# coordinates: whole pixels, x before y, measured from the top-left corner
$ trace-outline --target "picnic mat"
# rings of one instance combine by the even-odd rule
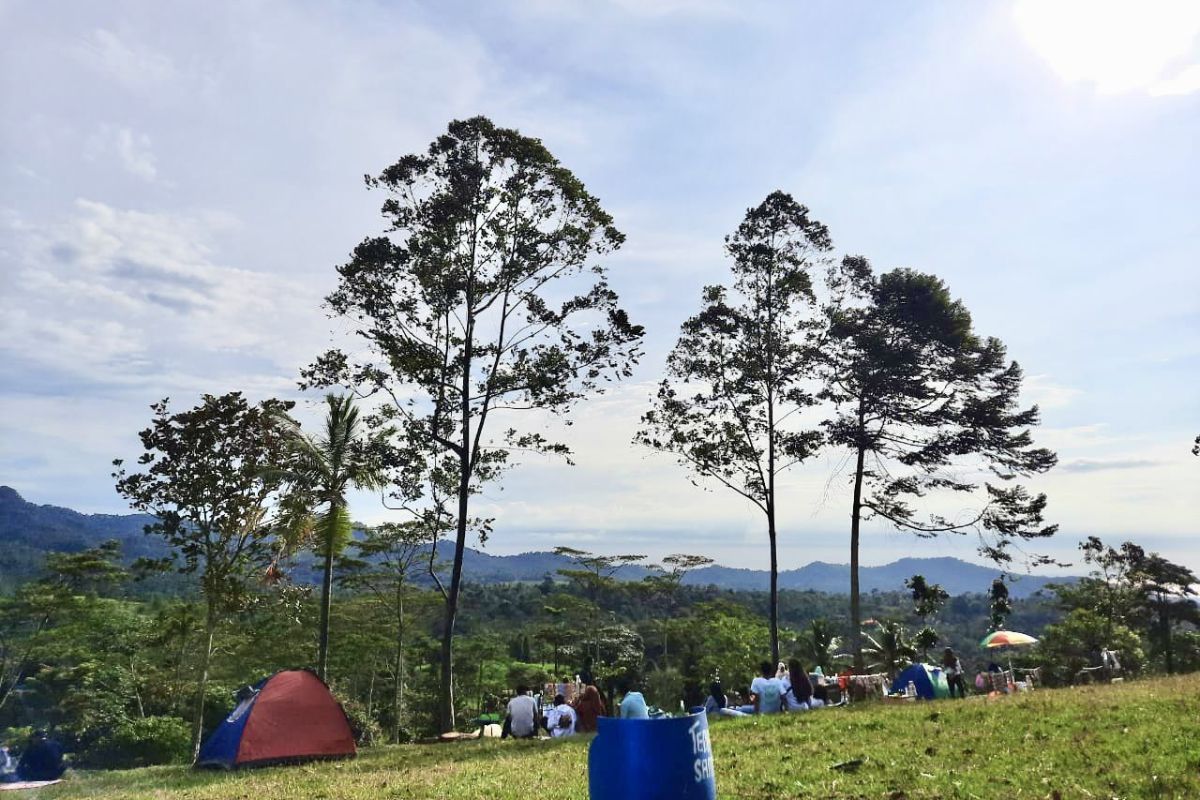
[[[8,783],[0,783],[0,791],[9,791],[35,789],[61,782],[61,779],[57,780],[43,781],[35,781]]]

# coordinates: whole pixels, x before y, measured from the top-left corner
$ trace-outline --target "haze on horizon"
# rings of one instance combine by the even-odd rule
[[[564,2],[295,4],[270,0],[256,4],[0,2],[0,479],[30,500],[94,512],[125,513],[108,475],[113,457],[133,457],[152,402],[167,395],[182,408],[206,392],[292,397],[312,419],[321,397],[296,393],[298,370],[342,332],[319,308],[350,248],[380,228],[379,195],[364,190],[361,178],[426,145],[453,119],[481,113],[538,138],[597,195],[629,239],[607,263],[623,304],[647,331],[646,354],[632,381],[576,410],[568,436],[578,466],[530,459],[486,491],[478,510],[497,519],[488,552],[513,553],[565,544],[608,552],[702,552],[729,566],[764,567],[766,538],[757,513],[725,492],[698,490],[669,458],[629,443],[683,319],[698,308],[701,286],[729,280],[721,242],[749,207],[778,187],[792,194],[830,228],[838,253],[866,254],[879,269],[908,266],[940,275],[974,315],[978,331],[1000,337],[1027,372],[1027,398],[1044,409],[1037,441],[1058,451],[1061,466],[1035,484],[1062,530],[1044,550],[1070,562],[1083,536],[1129,539],[1199,569],[1200,460],[1189,454],[1200,420],[1200,6],[1181,0],[1128,4],[1063,0],[888,6],[680,0]],[[841,454],[831,453],[794,473],[783,517],[780,567],[847,559],[848,488]],[[970,536],[924,541],[879,527],[868,531],[863,562],[881,565],[904,555],[976,557]],[[388,517],[374,497],[358,495],[353,516],[369,523]]]

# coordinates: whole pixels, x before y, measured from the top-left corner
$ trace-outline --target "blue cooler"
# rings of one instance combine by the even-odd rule
[[[706,714],[694,714],[683,717],[649,720],[602,717],[598,719],[598,733],[589,748],[589,796],[591,800],[715,800],[717,796],[714,768]]]

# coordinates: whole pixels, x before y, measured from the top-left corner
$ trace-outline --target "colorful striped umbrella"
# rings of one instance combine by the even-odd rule
[[[980,646],[987,648],[993,648],[1009,646],[1019,646],[1036,644],[1038,639],[1023,633],[1013,631],[999,630],[989,634],[981,641]]]
[[[1036,638],[1020,632],[999,630],[991,633],[981,641],[980,646],[987,648],[996,648],[1031,645],[1039,642]],[[1009,662],[1009,671],[1010,679],[1015,681],[1015,676],[1010,655]]]

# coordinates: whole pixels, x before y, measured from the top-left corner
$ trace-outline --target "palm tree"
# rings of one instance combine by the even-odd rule
[[[905,631],[901,623],[890,621],[880,622],[876,637],[863,633],[869,644],[863,648],[864,655],[870,659],[869,668],[874,671],[882,671],[892,678],[916,656],[916,650],[904,640]]]
[[[288,434],[289,462],[282,470],[287,476],[292,489],[281,505],[286,538],[292,547],[310,545],[324,560],[320,614],[318,657],[318,676],[326,680],[329,645],[329,629],[334,561],[352,537],[352,526],[346,496],[348,488],[379,489],[385,482],[384,468],[370,455],[372,439],[362,435],[358,411],[351,397],[330,394],[325,397],[328,408],[322,435],[313,436],[303,432],[295,420],[285,414],[279,418]]]
[[[832,627],[826,620],[817,618],[811,621],[802,649],[807,659],[811,661],[814,667],[818,666],[825,672],[832,672],[836,666],[836,662],[848,658],[847,654],[839,653],[843,639],[835,634]]]

